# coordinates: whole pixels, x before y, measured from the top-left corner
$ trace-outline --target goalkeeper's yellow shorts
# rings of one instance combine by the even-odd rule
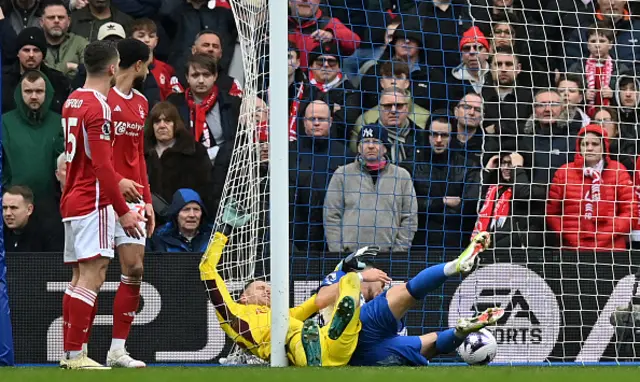
[[[355,272],[345,276],[340,279],[340,295],[336,301],[341,301],[344,297],[349,296],[353,298],[357,303],[353,317],[339,338],[335,340],[330,339],[328,335],[330,324],[327,325],[320,329],[320,342],[322,354],[322,366],[345,366],[350,361],[351,357],[357,346],[359,333],[361,329],[360,314],[360,281]],[[294,365],[301,366],[305,366],[307,362],[301,339],[301,331],[302,323],[300,323],[300,330],[294,335],[289,343],[289,359]],[[332,316],[335,314],[338,305],[337,303]]]

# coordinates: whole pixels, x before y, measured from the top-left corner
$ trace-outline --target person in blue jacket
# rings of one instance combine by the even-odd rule
[[[204,252],[209,242],[213,226],[207,223],[207,213],[200,195],[192,189],[183,188],[178,190],[173,194],[172,202],[168,209],[168,214],[171,220],[157,229],[151,239],[147,240],[147,252]]]

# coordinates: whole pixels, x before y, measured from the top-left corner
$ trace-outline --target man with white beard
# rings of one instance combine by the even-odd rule
[[[47,43],[47,53],[45,57],[45,63],[49,66],[63,73],[70,79],[74,78],[77,72],[78,66],[83,63],[83,53],[85,48],[89,42],[83,37],[75,34],[68,31],[70,26],[71,20],[67,9],[62,0],[51,0],[45,5],[41,19],[40,24],[44,32]]]

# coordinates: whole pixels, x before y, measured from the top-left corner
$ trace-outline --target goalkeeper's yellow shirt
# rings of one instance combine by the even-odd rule
[[[221,328],[227,335],[239,345],[265,361],[270,359],[271,343],[270,335],[271,329],[271,319],[270,308],[266,306],[240,304],[235,301],[229,293],[224,281],[217,271],[217,266],[228,239],[223,233],[215,232],[213,241],[209,246],[205,255],[206,260],[200,263],[201,277],[206,282],[210,300],[214,305]],[[318,310],[315,304],[315,294],[301,305],[290,309],[290,318],[286,341],[288,355],[291,363],[295,365],[306,365],[306,357],[298,351],[290,350],[288,346],[293,338],[300,335],[304,321],[313,315]]]

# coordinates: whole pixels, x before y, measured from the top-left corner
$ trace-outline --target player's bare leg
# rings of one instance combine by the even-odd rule
[[[96,362],[89,358],[83,350],[83,345],[86,337],[86,333],[90,325],[92,313],[94,308],[98,293],[105,279],[108,266],[110,260],[108,258],[98,257],[78,264],[79,275],[78,280],[70,297],[69,302],[69,326],[67,330],[67,346],[65,358],[59,365],[64,368],[75,369],[110,369]]]
[[[409,309],[413,307],[418,300],[421,300],[430,292],[441,286],[446,280],[450,276],[467,273],[473,270],[478,258],[477,255],[489,247],[489,234],[485,232],[481,232],[474,237],[469,245],[456,260],[426,268],[406,283],[392,287],[387,293],[387,297],[389,308],[396,319],[400,319],[405,316]]]
[[[439,354],[447,354],[452,352],[460,346],[464,340],[470,333],[478,331],[487,326],[497,323],[504,314],[504,308],[490,308],[485,311],[472,318],[461,318],[458,322],[455,328],[451,328],[440,332],[433,332],[420,336],[421,344],[421,353],[425,358],[430,359]]]
[[[107,356],[107,365],[113,367],[136,368],[140,368],[147,367],[145,363],[141,361],[133,359],[128,353],[125,348],[125,344],[129,334],[131,326],[138,308],[140,300],[140,287],[144,270],[143,266],[144,252],[144,246],[138,244],[128,243],[117,246],[118,257],[121,265],[121,281],[115,296],[113,307],[113,320],[112,343]]]

